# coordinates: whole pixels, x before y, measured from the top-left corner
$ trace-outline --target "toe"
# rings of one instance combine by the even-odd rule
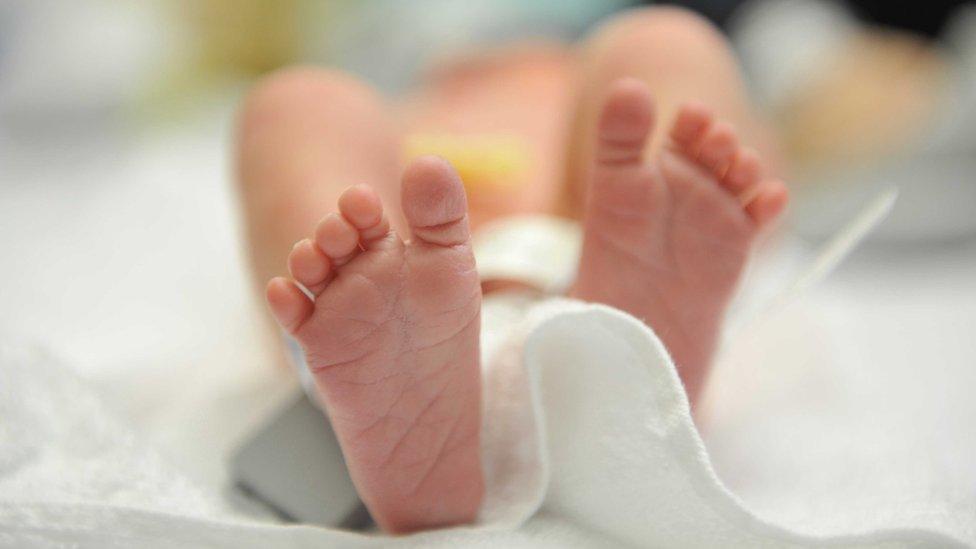
[[[757,153],[751,149],[742,149],[737,153],[730,166],[722,182],[725,187],[734,195],[740,196],[756,186],[762,176],[762,167],[760,159]]]
[[[315,232],[315,243],[324,254],[328,256],[334,266],[347,262],[358,248],[359,236],[355,228],[340,215],[333,213],[325,217],[318,225]]]
[[[712,172],[718,178],[722,179],[734,158],[739,146],[737,137],[733,128],[728,123],[720,122],[713,125],[701,141],[698,153],[698,160],[701,165]]]
[[[759,227],[767,226],[782,213],[788,201],[788,191],[785,185],[780,180],[769,180],[759,184],[754,197],[744,208],[747,213]]]
[[[347,221],[360,232],[360,240],[365,243],[386,235],[389,231],[389,224],[384,214],[382,204],[378,195],[372,188],[366,185],[358,185],[348,189],[339,197],[338,204],[340,212]]]
[[[614,83],[606,96],[597,126],[597,140],[596,159],[598,164],[621,165],[641,164],[646,143],[654,122],[654,111],[653,104],[648,87],[637,79],[625,78]]]
[[[309,239],[304,239],[296,244],[288,258],[288,267],[293,278],[307,288],[314,294],[318,295],[324,287],[324,283],[330,273],[331,267],[329,258],[314,244]]]
[[[266,289],[266,298],[273,316],[283,329],[292,334],[311,316],[313,309],[313,303],[293,282],[283,277],[276,277],[269,282]]]
[[[437,157],[426,156],[414,160],[407,168],[403,176],[401,198],[403,212],[415,238],[426,243],[444,246],[451,246],[466,242],[469,238],[469,232],[466,197],[462,183],[456,172],[447,161]]]
[[[693,158],[697,155],[697,148],[713,123],[714,116],[708,108],[698,103],[689,103],[682,106],[679,110],[669,134],[673,147]]]

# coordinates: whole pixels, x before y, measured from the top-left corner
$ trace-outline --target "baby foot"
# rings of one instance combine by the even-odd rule
[[[598,142],[584,221],[584,241],[577,280],[571,294],[578,298],[611,305],[644,320],[654,329],[672,355],[692,403],[702,388],[719,335],[724,314],[743,269],[756,233],[778,216],[787,202],[786,188],[780,181],[764,178],[757,153],[741,147],[732,128],[698,105],[685,105],[679,112],[665,144],[650,164],[641,158],[655,119],[647,87],[635,80],[622,80],[613,87],[604,105],[598,127]]]
[[[313,238],[298,242],[288,258],[291,275],[315,296],[314,303],[289,279],[279,277],[268,283],[267,300],[279,324],[301,343],[357,490],[379,526],[394,533],[473,521],[484,491],[479,458],[480,403],[479,337],[481,293],[469,239],[467,206],[462,184],[453,169],[443,160],[427,156],[414,162],[405,172],[402,183],[402,210],[413,234],[406,243],[392,230],[376,193],[366,186],[351,187],[339,198],[339,212],[322,219]]]

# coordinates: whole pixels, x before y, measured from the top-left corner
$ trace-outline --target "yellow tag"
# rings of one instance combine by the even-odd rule
[[[435,155],[445,158],[454,166],[468,190],[499,190],[515,186],[529,166],[529,148],[524,139],[512,134],[455,135],[449,134],[413,134],[406,139],[405,152],[408,160],[424,155]]]

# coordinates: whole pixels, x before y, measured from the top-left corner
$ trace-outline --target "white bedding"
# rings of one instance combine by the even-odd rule
[[[211,128],[190,128],[188,133],[137,143],[114,158],[75,163],[61,159],[39,168],[5,158],[0,191],[0,238],[5,266],[0,272],[0,332],[4,343],[0,379],[0,546],[51,545],[72,539],[88,546],[119,545],[310,546],[337,539],[343,547],[378,541],[306,527],[282,527],[225,497],[227,455],[296,386],[288,371],[276,370],[272,331],[263,326],[241,266],[233,201],[227,189],[221,141],[198,137],[221,133]],[[807,543],[819,535],[863,536],[897,527],[922,545],[942,546],[954,540],[976,547],[976,442],[973,437],[976,340],[976,246],[966,243],[911,253],[866,250],[805,299],[744,330],[728,343],[705,401],[702,437],[708,454],[689,442],[691,461],[701,477],[708,461],[734,499],[716,483],[704,492],[706,503],[728,512],[724,523],[699,516],[685,535],[734,530],[734,540]],[[546,451],[552,460],[545,506],[519,529],[476,533],[463,529],[408,537],[403,544],[589,546],[606,541],[608,521],[637,521],[646,529],[662,525],[659,514],[675,509],[672,499],[636,505],[627,497],[584,519],[574,488],[595,480],[578,477],[552,437]],[[601,361],[599,374],[617,382],[634,389],[649,380],[667,386],[668,369],[651,356],[644,374],[631,366],[616,373]],[[680,399],[653,391],[614,398],[619,414],[664,399],[682,415]],[[623,449],[639,449],[617,457],[635,459],[654,420],[634,414],[641,421]],[[621,465],[595,483],[601,489],[622,489],[610,481],[634,478]],[[522,512],[494,516],[516,522],[537,501],[523,497]],[[592,453],[608,449],[597,437],[582,448]],[[682,531],[639,532],[661,541]],[[566,381],[552,395],[573,393]],[[638,492],[636,480],[621,488]],[[38,353],[23,342],[40,342]],[[615,326],[621,319],[599,317]]]
[[[70,541],[92,546],[320,546],[451,546],[564,547],[568,546],[741,547],[952,547],[975,542],[976,494],[954,483],[972,477],[964,460],[931,461],[947,449],[943,441],[914,438],[925,419],[913,419],[902,429],[869,436],[864,443],[841,438],[846,457],[805,472],[829,489],[795,489],[809,482],[795,471],[773,471],[762,488],[773,502],[806,512],[778,525],[753,512],[718,479],[691,417],[677,374],[658,339],[638,320],[606,307],[556,299],[529,307],[519,322],[510,322],[512,312],[526,305],[495,300],[486,308],[486,331],[507,334],[487,346],[485,457],[488,491],[480,525],[394,539],[308,526],[281,526],[268,519],[248,518],[228,506],[225,499],[176,470],[117,419],[82,381],[45,354],[8,345],[0,346],[0,364],[6,376],[0,392],[0,457],[0,544],[50,546]],[[778,424],[788,417],[796,440],[817,442],[827,454],[840,450],[830,430],[847,430],[836,420],[859,421],[862,413],[850,413],[815,398],[779,404],[759,425]],[[873,429],[904,425],[908,409],[897,404],[886,409],[864,408]],[[976,445],[973,431],[958,430],[950,446],[967,456]],[[836,482],[838,477],[872,492],[855,496]],[[731,473],[734,480],[748,482],[749,467]],[[850,476],[853,471],[880,482],[876,487]],[[783,446],[797,443],[789,438],[778,441]],[[768,448],[773,456],[786,448]]]

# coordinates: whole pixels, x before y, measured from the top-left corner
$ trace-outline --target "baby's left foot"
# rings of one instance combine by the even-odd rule
[[[725,310],[732,296],[757,233],[779,215],[787,201],[786,189],[780,181],[762,178],[760,161],[755,153],[741,147],[731,126],[717,121],[702,107],[687,105],[679,111],[663,150],[648,164],[642,156],[655,120],[648,89],[636,80],[619,81],[606,100],[598,126],[597,148],[584,220],[584,242],[577,280],[571,294],[582,299],[607,304],[628,312],[648,323],[662,340],[674,360],[692,402],[702,388],[717,343]]]
[[[465,194],[460,179],[445,161],[431,157],[414,160],[403,175],[401,202],[410,233],[407,242],[392,230],[375,191],[363,186],[350,188],[339,198],[338,213],[325,217],[313,237],[297,243],[289,258],[290,271],[316,298],[311,302],[290,279],[279,277],[268,283],[267,298],[275,318],[302,346],[358,492],[378,524],[389,532],[403,532],[469,522],[476,517],[484,487],[480,461],[480,357],[479,346],[481,293],[471,247]]]

